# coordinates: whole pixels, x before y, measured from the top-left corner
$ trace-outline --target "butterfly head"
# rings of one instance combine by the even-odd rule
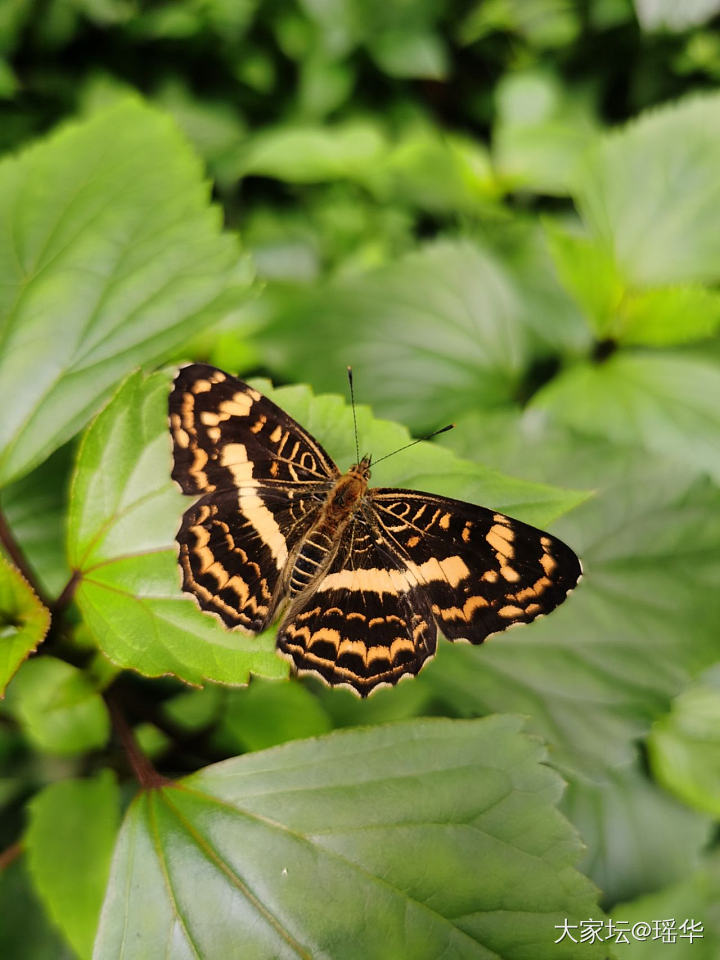
[[[349,471],[350,474],[357,477],[365,482],[369,481],[371,474],[371,456],[366,455],[357,463],[352,466]]]

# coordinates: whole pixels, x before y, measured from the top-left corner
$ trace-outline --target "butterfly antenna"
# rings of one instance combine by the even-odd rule
[[[351,399],[351,403],[353,416],[355,443],[356,449],[356,462],[360,463],[358,435],[356,412],[353,383],[352,367],[348,365],[347,370]]]
[[[425,436],[412,441],[390,453],[385,455],[377,460],[373,461],[372,466],[375,467],[380,462],[390,457],[419,443],[430,439],[438,435],[448,431],[454,428],[456,424],[449,424]]]

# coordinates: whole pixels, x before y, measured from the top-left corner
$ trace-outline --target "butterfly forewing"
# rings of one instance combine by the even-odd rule
[[[181,369],[176,378],[169,402],[170,425],[174,449],[174,465],[172,476],[186,494],[198,494],[216,490],[230,489],[254,480],[284,481],[290,483],[319,483],[325,486],[340,475],[338,469],[319,444],[295,421],[279,407],[247,384],[207,364],[191,364]]]
[[[309,528],[340,473],[328,455],[291,417],[248,385],[206,364],[193,364],[179,370],[169,401],[170,427],[173,440],[174,464],[172,476],[185,493],[205,495],[185,512],[177,538],[184,589],[195,597],[202,609],[218,615],[226,625],[257,633],[269,624],[283,595],[284,575],[294,549]]]
[[[479,644],[489,635],[517,623],[526,623],[551,611],[562,602],[581,577],[581,566],[574,552],[561,541],[549,534],[500,513],[464,502],[414,491],[378,488],[369,492],[373,513],[383,539],[406,563],[423,585],[440,630],[450,640],[463,639]]]
[[[186,494],[201,496],[185,513],[177,537],[184,587],[203,609],[220,617],[225,625],[256,633],[269,625],[285,600],[290,601],[278,633],[278,647],[299,672],[313,672],[331,685],[346,684],[362,696],[419,670],[434,655],[438,628],[449,639],[481,643],[488,635],[548,613],[561,603],[579,579],[582,567],[572,550],[555,537],[490,509],[430,494],[398,489],[368,489],[366,460],[343,476],[319,444],[286,413],[247,384],[206,364],[193,364],[179,371],[168,403],[174,452],[173,477]]]

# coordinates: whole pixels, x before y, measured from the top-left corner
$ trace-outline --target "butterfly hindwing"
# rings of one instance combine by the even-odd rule
[[[322,502],[311,488],[288,491],[265,483],[254,487],[207,494],[185,512],[177,537],[184,590],[194,596],[202,609],[218,615],[226,626],[256,633],[269,626],[283,595],[281,589],[289,558],[296,545],[311,526]]]
[[[351,522],[344,532],[330,565],[305,595],[300,596],[287,613],[278,633],[278,647],[300,673],[315,673],[330,685],[346,684],[364,697],[381,685],[395,684],[403,675],[415,675],[435,652],[437,632],[425,593],[415,577],[377,539],[363,518]]]
[[[294,483],[327,483],[339,477],[338,469],[319,444],[295,421],[278,406],[247,384],[207,364],[191,364],[178,371],[169,400],[170,429],[173,440],[174,465],[172,476],[184,493],[196,495],[216,490],[227,490],[258,479]]]
[[[377,488],[369,492],[375,519],[383,537],[423,584],[440,630],[450,640],[463,639],[479,644],[488,636],[517,623],[526,623],[557,608],[581,577],[581,566],[574,552],[560,540],[540,530],[492,510],[443,497],[406,490]]]

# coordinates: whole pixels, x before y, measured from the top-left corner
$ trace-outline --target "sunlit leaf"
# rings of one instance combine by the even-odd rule
[[[185,341],[193,330],[239,304],[248,279],[233,238],[221,235],[219,211],[210,208],[200,166],[169,118],[131,99],[62,130],[0,166],[0,403],[5,412],[0,423],[0,484],[25,474],[81,428],[122,376],[138,364],[158,358]]]
[[[46,607],[41,603],[28,583],[13,565],[0,553],[0,696],[22,662],[35,650],[45,637],[50,624],[50,614]]]
[[[598,914],[592,887],[574,868],[579,841],[553,807],[563,789],[559,778],[540,762],[543,748],[518,732],[520,721],[508,716],[476,721],[425,720],[334,734],[236,758],[200,771],[177,786],[142,795],[131,807],[118,841],[95,950],[95,958],[165,955],[221,960],[239,952],[245,957],[366,958],[370,957],[463,958],[532,957],[537,960],[576,956],[567,945],[553,943],[561,919]],[[588,946],[587,957],[605,957],[603,950]]]

